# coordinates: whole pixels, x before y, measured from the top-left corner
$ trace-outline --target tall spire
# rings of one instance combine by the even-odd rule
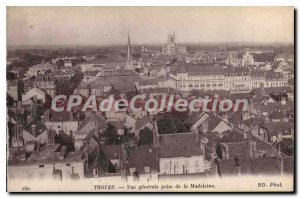
[[[128,32],[128,40],[127,53],[127,59],[130,60],[132,59],[132,55],[130,42],[130,38],[129,31]]]

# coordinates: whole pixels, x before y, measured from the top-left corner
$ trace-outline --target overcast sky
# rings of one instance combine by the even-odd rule
[[[167,33],[176,32],[176,41],[180,43],[187,42],[260,42],[268,43],[273,42],[293,43],[294,37],[293,16],[294,12],[292,7],[264,7],[259,8],[251,7],[245,8],[239,7],[215,8],[199,7],[186,7],[182,8],[176,7],[98,7],[7,7],[7,45],[70,45],[93,44],[99,45],[116,44],[126,44],[127,40],[127,31],[130,31],[131,39],[131,43],[138,44],[165,43],[167,39]]]

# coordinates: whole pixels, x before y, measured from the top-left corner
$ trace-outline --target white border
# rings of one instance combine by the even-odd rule
[[[32,0],[28,1],[22,0],[10,0],[5,2],[1,1],[0,14],[1,21],[0,24],[1,34],[0,39],[1,43],[0,50],[1,57],[0,59],[2,67],[0,74],[1,83],[0,86],[3,91],[1,93],[0,120],[2,120],[1,129],[1,141],[0,152],[2,158],[0,168],[0,185],[1,197],[7,197],[10,195],[4,191],[6,191],[6,141],[5,137],[6,131],[6,125],[4,124],[6,119],[6,56],[6,6],[294,6],[299,9],[299,8],[300,1],[292,0],[268,0],[270,1],[262,0],[251,0],[247,1],[235,0],[228,0],[224,1],[218,0],[203,0],[199,1],[189,0],[191,1],[183,0],[157,0],[155,3],[154,0],[113,0],[100,2],[96,0],[73,0],[69,1],[55,0]],[[265,195],[254,194],[251,196],[262,197],[267,196]],[[296,92],[300,93],[300,89],[298,85]],[[299,149],[297,149],[297,160],[299,157]],[[296,72],[299,79],[299,67]],[[193,194],[196,196],[203,196],[203,194]],[[299,141],[299,133],[297,136],[297,144]],[[299,57],[299,51],[297,51],[296,57]],[[164,195],[154,195],[159,197],[166,196]],[[63,197],[63,195],[54,195],[58,197]],[[210,195],[210,197],[215,197],[219,195]],[[99,196],[110,196],[108,195],[102,194]],[[299,22],[297,21],[297,27],[299,27]],[[280,194],[282,197],[288,196]],[[296,47],[299,43],[295,43]],[[297,107],[297,114],[299,109]],[[74,195],[67,195],[72,197]],[[169,195],[167,196],[173,196],[173,194]],[[82,194],[78,195],[82,197]],[[132,196],[127,194],[126,196]],[[124,196],[124,194],[120,195]],[[297,101],[298,103],[298,96]],[[298,11],[299,16],[299,10]]]

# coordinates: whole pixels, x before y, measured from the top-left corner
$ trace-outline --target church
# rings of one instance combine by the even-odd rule
[[[172,55],[183,54],[187,53],[186,47],[185,46],[181,46],[177,44],[176,45],[175,37],[175,33],[168,35],[168,39],[167,44],[165,44],[162,48],[162,53],[165,55]]]

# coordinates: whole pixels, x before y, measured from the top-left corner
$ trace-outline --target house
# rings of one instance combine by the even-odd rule
[[[178,133],[155,136],[158,138],[159,167],[160,174],[181,174],[198,173],[205,172],[206,168],[204,157],[203,153],[200,147],[200,143],[197,137],[197,133],[189,132],[191,133]]]
[[[280,122],[272,122],[268,123],[264,123],[263,128],[264,131],[268,134],[268,138],[269,142],[273,143],[282,141],[282,139],[293,139],[294,129],[294,123]]]
[[[72,67],[72,61],[69,59],[65,59],[64,62],[64,67]]]
[[[22,138],[24,142],[24,144],[25,146],[28,142],[31,143],[35,141],[36,142],[39,144],[44,144],[50,142],[49,137],[53,135],[51,130],[47,130],[46,126],[42,123],[38,121],[33,121],[23,128],[22,133]]]
[[[258,176],[273,176],[277,175],[278,176],[282,175],[289,174],[290,171],[288,166],[290,166],[284,158],[266,157],[262,157],[264,158],[253,158],[239,159],[239,158],[224,160],[218,160],[217,164],[219,175],[220,177],[233,176],[251,175]],[[286,167],[288,168],[283,168]]]
[[[102,145],[101,148],[103,152],[110,161],[111,163],[114,167],[117,172],[120,171],[121,162],[122,158],[122,145]]]
[[[29,78],[29,77],[34,76],[44,75],[45,74],[53,71],[57,69],[57,66],[53,64],[52,64],[42,61],[41,63],[33,66],[29,68],[29,69],[25,75]]]
[[[71,180],[76,180],[85,178],[87,156],[86,158],[83,151],[68,151],[65,146],[52,144],[37,150],[26,156],[24,151],[20,151],[17,149],[9,149],[9,156],[7,169],[8,181],[12,181],[25,180],[29,182],[33,180],[41,182],[41,181],[58,180],[62,181]]]
[[[134,181],[138,181],[142,183],[146,183],[156,181],[158,181],[158,172],[159,174],[158,165],[158,157],[157,148],[153,148],[148,146],[142,146],[142,147],[130,149],[128,152],[127,175],[127,181],[131,182]]]
[[[133,133],[135,132],[135,128],[137,120],[131,116],[132,115],[127,114],[125,120],[125,126],[128,130],[129,133]]]
[[[53,78],[48,75],[50,74],[46,74],[42,76],[39,76],[35,78],[33,83],[34,87],[44,91],[53,98],[54,96],[55,98],[56,91],[56,87],[55,82]]]
[[[59,131],[62,131],[72,138],[74,138],[75,135],[77,131],[79,124],[79,119],[75,117],[72,111],[68,112],[67,111],[57,112],[51,111],[51,114],[49,111],[45,111],[44,113],[44,117],[45,127],[46,125],[47,129],[51,129],[55,130],[56,133],[59,134]]]
[[[215,115],[204,112],[196,122],[192,125],[191,130],[191,131],[195,131],[203,133],[212,132],[216,132],[220,134],[221,135],[224,131],[231,130],[231,127],[227,119],[222,119],[219,117]]]
[[[146,128],[151,129],[149,130],[153,130],[154,126],[153,122],[150,117],[151,116],[146,115],[142,117],[143,118],[137,120],[135,124],[135,137],[139,138],[139,135],[140,131]]]
[[[17,84],[19,83],[15,80],[11,81],[8,81],[7,84],[7,94],[12,97],[14,101],[18,101],[18,86]]]
[[[106,127],[106,120],[94,114],[91,115],[87,117],[79,123],[78,129],[76,133],[74,138],[75,146],[76,149],[79,149],[88,142],[92,141],[94,144],[95,145],[99,145],[100,135],[101,134],[105,131]]]
[[[111,125],[116,129],[118,135],[124,135],[125,133],[125,127],[126,129],[125,124],[125,120],[121,120],[123,121],[111,121],[107,123]]]

